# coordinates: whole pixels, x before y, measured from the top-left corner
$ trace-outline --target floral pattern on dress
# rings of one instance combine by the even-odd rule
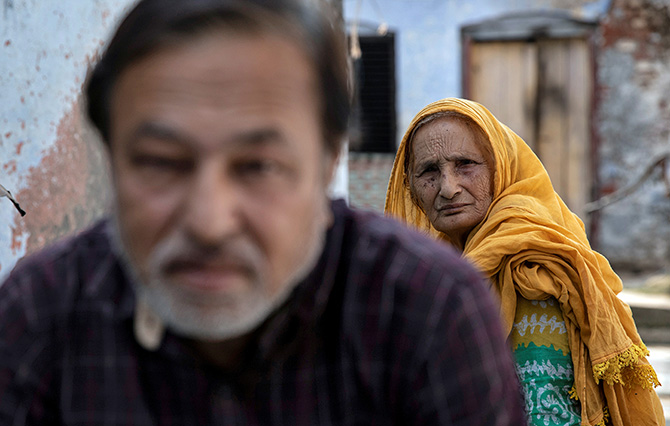
[[[517,372],[524,395],[528,421],[530,426],[578,426],[581,422],[581,407],[578,401],[570,398],[570,392],[574,385],[574,371],[568,343],[566,326],[556,299],[550,298],[543,301],[532,301],[521,299],[517,306],[517,314],[513,325],[512,340]]]
[[[525,401],[531,425],[556,426],[579,425],[581,417],[578,403],[568,397],[573,381],[573,371],[571,365],[553,365],[554,363],[548,361],[539,363],[526,362],[524,366],[517,365],[517,371],[524,390]],[[561,381],[567,384],[557,386],[555,383]]]

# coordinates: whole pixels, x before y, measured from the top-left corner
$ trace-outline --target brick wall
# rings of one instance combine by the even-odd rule
[[[349,201],[351,206],[358,208],[383,212],[386,190],[395,155],[390,153],[364,153],[350,152],[348,164],[349,168]]]
[[[656,157],[670,151],[670,0],[614,0],[611,9],[601,22],[600,34],[597,40],[597,95],[598,99],[595,129],[600,142],[598,151],[600,195],[605,195],[621,189],[635,181]],[[628,197],[601,210],[597,237],[594,242],[616,268],[636,270],[670,268],[670,200],[661,173],[656,173]]]

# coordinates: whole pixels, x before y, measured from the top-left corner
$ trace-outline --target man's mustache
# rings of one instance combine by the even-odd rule
[[[264,263],[264,256],[253,244],[237,240],[224,242],[216,246],[199,247],[181,236],[167,241],[158,247],[154,254],[152,263],[158,271],[171,272],[188,269],[213,268],[222,268],[241,269],[247,272],[258,271]]]

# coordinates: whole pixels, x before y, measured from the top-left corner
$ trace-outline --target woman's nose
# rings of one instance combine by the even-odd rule
[[[460,181],[459,177],[454,173],[448,170],[441,172],[440,179],[440,186],[439,195],[447,199],[452,199],[461,192],[461,188]]]

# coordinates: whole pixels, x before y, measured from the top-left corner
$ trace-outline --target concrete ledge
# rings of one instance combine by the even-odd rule
[[[642,308],[653,309],[670,310],[670,294],[649,293],[629,290],[624,290],[617,296],[632,307],[634,306]]]
[[[663,294],[648,293],[625,290],[618,297],[628,304],[631,308],[639,332],[645,344],[670,344],[670,296]]]
[[[670,344],[670,328],[656,328],[638,327],[638,332],[643,341],[647,346],[654,345],[666,345]]]

